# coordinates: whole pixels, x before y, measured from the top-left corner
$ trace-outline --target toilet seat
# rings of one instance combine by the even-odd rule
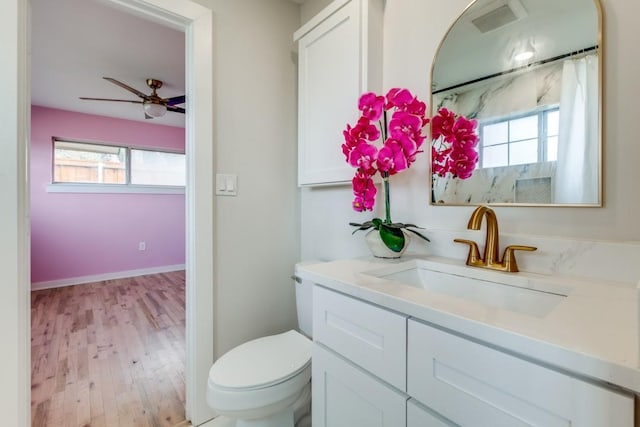
[[[294,330],[281,334],[260,338],[241,345],[231,350],[215,362],[209,372],[207,395],[208,404],[221,415],[236,416],[240,414],[247,418],[260,417],[280,410],[294,403],[308,386],[311,378],[311,351],[312,343],[309,339]]]
[[[301,372],[311,361],[311,341],[300,333],[292,330],[281,334],[264,337],[247,342],[229,351],[214,363],[209,372],[209,379],[217,388],[232,390],[246,390],[264,388],[285,381]]]

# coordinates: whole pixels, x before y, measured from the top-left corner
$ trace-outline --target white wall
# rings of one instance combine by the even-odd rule
[[[640,159],[640,122],[637,118],[640,89],[640,56],[633,54],[640,43],[640,34],[635,19],[640,13],[640,3],[621,0],[602,0],[604,21],[604,208],[558,208],[496,207],[501,232],[592,239],[621,240],[640,240],[638,220],[640,213],[640,169],[637,164]],[[431,61],[439,43],[449,26],[468,4],[470,0],[429,1],[420,0],[386,0],[384,16],[384,88],[407,87],[426,100],[429,94]],[[302,191],[302,259],[325,259],[368,254],[360,235],[351,236],[348,221],[366,221],[372,214],[357,214],[351,210],[351,189],[347,186]],[[392,215],[393,221],[412,222],[431,229],[465,229],[472,207],[428,206],[428,155],[422,154],[412,169],[391,179]],[[307,0],[312,3],[325,3],[325,0]]]
[[[215,291],[214,347],[217,357],[234,346],[253,338],[291,329],[296,326],[294,288],[291,276],[299,256],[298,193],[296,186],[296,80],[297,66],[292,55],[293,46],[292,35],[299,25],[299,5],[286,0],[197,0],[214,11],[214,81],[217,140],[216,172],[238,174],[238,197],[217,197],[217,287]]]
[[[333,0],[305,0],[305,2],[301,5],[300,10],[300,14],[301,22],[305,23],[308,21],[318,13],[325,7],[330,4]]]

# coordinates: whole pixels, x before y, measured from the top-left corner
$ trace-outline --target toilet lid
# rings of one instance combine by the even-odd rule
[[[310,363],[312,342],[306,337],[295,331],[291,330],[282,334],[264,337],[243,344],[229,351],[214,363],[209,372],[209,378],[217,387],[233,389],[244,389],[261,388],[284,381],[303,370]]]

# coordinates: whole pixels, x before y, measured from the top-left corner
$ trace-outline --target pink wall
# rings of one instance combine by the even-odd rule
[[[52,137],[108,142],[139,147],[154,148],[184,149],[185,137],[183,128],[154,125],[142,122],[116,119],[33,106],[31,121],[31,265],[32,283],[42,282],[165,266],[185,264],[185,195],[47,193],[46,188],[52,178]],[[138,251],[138,244],[142,241],[146,242],[146,251]]]

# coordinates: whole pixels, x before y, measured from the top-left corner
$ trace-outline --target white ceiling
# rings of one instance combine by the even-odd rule
[[[111,77],[145,93],[151,93],[145,82],[148,77],[162,80],[164,84],[158,91],[159,96],[166,98],[185,94],[185,44],[184,33],[125,13],[97,0],[31,0],[32,8],[31,60],[32,68],[32,104],[60,109],[165,125],[184,127],[184,114],[169,112],[163,117],[145,121],[142,105],[129,103],[79,100],[79,96],[139,100],[137,96],[101,78]]]

